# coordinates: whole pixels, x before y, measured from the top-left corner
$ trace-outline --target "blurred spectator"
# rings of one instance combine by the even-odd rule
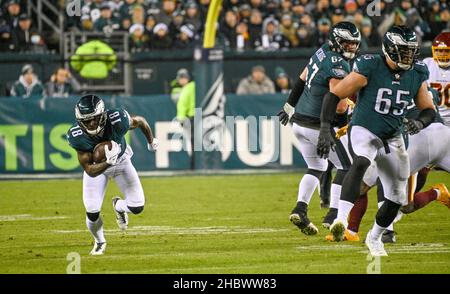
[[[103,2],[103,0],[93,0],[91,1],[85,1],[84,5],[82,8],[82,16],[84,15],[88,15],[94,24],[97,20],[101,16],[100,7]]]
[[[248,29],[248,26],[246,21],[242,21],[237,25],[236,30],[236,49],[241,50],[247,49],[251,49],[252,48],[252,44],[250,36]]]
[[[381,42],[381,38],[380,37],[376,32],[374,33],[370,19],[366,17],[367,18],[364,18],[362,22],[361,33],[361,43],[360,48],[362,49],[366,49],[370,47],[374,47],[378,46]]]
[[[251,75],[241,80],[237,88],[236,93],[239,94],[256,94],[254,95],[263,94],[268,94],[275,93],[275,87],[273,82],[266,76],[264,67],[260,66],[254,66],[252,69]]]
[[[105,34],[109,34],[113,32],[113,31],[117,31],[120,27],[119,23],[117,19],[113,18],[111,8],[107,2],[105,2],[100,5],[99,10],[100,8],[100,17],[95,21],[94,25],[94,29],[99,32],[104,32]]]
[[[289,40],[292,47],[297,47],[299,43],[299,37],[296,32],[297,27],[294,23],[290,14],[284,14],[281,19],[280,31],[283,35],[285,37]]]
[[[249,4],[245,3],[241,5],[239,9],[240,17],[240,21],[244,21],[249,22],[251,14],[251,6]]]
[[[120,28],[121,32],[122,31],[128,32],[131,26],[131,19],[128,17],[124,17],[126,18],[121,19]]]
[[[280,3],[279,11],[279,15],[280,19],[284,14],[290,14],[292,10],[292,1],[290,0],[281,0]]]
[[[173,47],[176,49],[184,49],[193,48],[195,43],[195,29],[193,25],[191,24],[186,24],[181,27],[180,32],[174,42]]]
[[[21,11],[21,8],[18,0],[11,0],[5,3],[6,10],[6,14],[1,18],[4,18],[11,29],[14,29],[18,27],[19,20],[19,16]]]
[[[94,25],[89,15],[86,14],[81,16],[81,29],[84,31],[93,31],[94,27]]]
[[[121,19],[126,18],[131,18],[133,6],[135,5],[136,1],[137,0],[125,0],[120,7],[119,11],[120,17]]]
[[[15,51],[17,46],[14,37],[16,37],[12,34],[10,26],[5,22],[7,21],[0,21],[0,52],[2,52]]]
[[[55,72],[51,77],[49,82],[46,85],[47,95],[50,97],[54,97],[58,98],[67,97],[76,93],[81,89],[80,85],[71,75],[69,71],[64,68],[58,68]]]
[[[141,24],[133,24],[130,28],[129,30],[130,36],[129,35],[130,41],[130,47],[133,53],[134,52],[140,52],[148,50],[150,46],[150,38],[146,33],[143,25]]]
[[[321,17],[325,16],[329,17],[328,13],[330,8],[330,4],[329,0],[318,0],[316,6],[313,13],[314,13],[314,18],[317,19],[321,18]]]
[[[331,14],[331,21],[332,25],[334,25],[338,23],[343,21],[345,17],[343,11],[340,9],[335,9]]]
[[[271,50],[288,49],[290,46],[289,40],[284,37],[283,35],[278,32],[279,25],[277,20],[273,18],[267,18],[263,23],[263,33],[261,38],[255,42],[254,47],[258,50]]]
[[[263,0],[250,0],[250,4],[252,12],[254,10],[260,11],[261,13],[265,13],[265,4]]]
[[[179,97],[181,91],[184,86],[190,81],[190,77],[188,69],[182,68],[177,71],[176,79],[175,77],[175,79],[171,81],[171,98],[174,103],[177,104]]]
[[[138,4],[135,4],[132,9],[131,20],[132,24],[144,24],[145,22],[146,17],[145,16],[145,10],[143,6]]]
[[[344,5],[343,0],[331,0],[330,6],[330,10],[343,9],[344,7]]]
[[[45,96],[44,90],[43,86],[34,73],[33,67],[28,64],[23,67],[21,71],[21,75],[18,80],[14,83],[10,92],[11,96],[22,97],[22,98],[39,97]]]
[[[220,30],[229,44],[228,47],[235,48],[236,48],[236,27],[238,23],[237,16],[235,12],[231,10],[229,10],[225,12],[225,14],[224,21],[220,28]]]
[[[306,10],[304,4],[303,6],[299,0],[295,0],[293,1],[292,12],[292,17],[294,22],[298,22],[303,14],[305,14]]]
[[[232,10],[234,10],[233,9],[237,11],[239,10],[239,6],[241,1],[239,0],[223,0],[223,8],[225,11]]]
[[[153,30],[156,24],[156,20],[155,16],[151,15],[149,15],[146,20],[145,25],[145,30],[148,35],[151,36],[153,35]]]
[[[196,32],[200,31],[202,24],[200,16],[200,14],[197,3],[194,1],[189,1],[186,5],[186,7],[185,22],[194,26],[195,32]]]
[[[292,88],[290,80],[288,75],[283,68],[279,67],[278,66],[275,70],[275,91],[278,93],[289,94]]]
[[[41,53],[47,50],[43,39],[32,27],[32,21],[29,16],[25,14],[21,14],[19,18],[19,25],[14,31],[15,36],[17,40],[18,50],[23,51],[29,51],[38,53],[39,52]]]
[[[151,40],[151,48],[154,49],[167,49],[171,48],[172,42],[172,40],[169,34],[168,27],[165,23],[159,23],[154,27],[153,32],[153,36]]]
[[[180,32],[181,27],[184,25],[184,11],[183,11],[178,10],[173,13],[173,19],[169,26],[169,33],[172,39],[174,40]]]
[[[257,9],[253,9],[251,13],[249,25],[248,23],[248,29],[250,36],[251,43],[254,44],[256,40],[258,40],[261,36],[263,19],[261,11]]]
[[[162,3],[162,9],[159,14],[156,15],[156,19],[158,23],[163,23],[167,26],[169,26],[172,20],[172,14],[175,12],[176,8],[176,0],[163,0]]]
[[[355,0],[347,0],[345,1],[345,5],[344,7],[346,15],[354,15],[358,8],[358,6]]]
[[[311,26],[309,26],[301,24],[297,29],[296,31],[299,41],[298,47],[306,48],[310,48],[315,46],[316,42],[316,36]]]
[[[436,36],[442,31],[450,28],[449,24],[450,20],[450,11],[448,5],[441,5],[438,0],[433,0],[430,4],[430,10],[428,11],[426,21],[427,19],[430,29],[429,33],[427,36],[427,40],[433,40],[435,36]]]
[[[316,44],[314,44],[318,47],[319,47],[328,42],[328,35],[331,28],[331,21],[327,18],[320,18],[318,22],[318,30]]]

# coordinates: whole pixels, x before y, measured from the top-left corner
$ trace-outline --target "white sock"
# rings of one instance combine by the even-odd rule
[[[307,204],[310,204],[309,203],[316,188],[319,184],[319,179],[313,175],[307,174],[302,177],[302,178],[299,184],[298,197],[298,198],[297,202],[301,201]]]
[[[129,209],[125,200],[118,200],[115,205],[115,209],[119,212],[123,212],[130,213],[131,211]]]
[[[440,194],[441,193],[439,189],[434,189],[432,190],[436,191],[437,195],[437,198],[439,198]]]
[[[330,208],[334,208],[338,209],[339,205],[339,203],[342,187],[341,185],[335,184],[334,183],[331,185],[330,196]]]
[[[386,229],[386,228],[379,226],[375,221],[370,233],[372,239],[381,240],[381,237],[383,233]]]
[[[393,222],[385,229],[392,231],[394,230],[393,225],[394,222]],[[378,209],[383,205],[384,201],[380,201],[382,202],[378,202]]]
[[[100,216],[99,217],[95,222],[93,222],[86,217],[86,223],[87,227],[91,233],[97,243],[102,243],[106,242],[103,231],[103,222]]]
[[[345,226],[346,228],[348,225],[348,216],[350,212],[354,205],[353,203],[343,200],[339,200],[338,213],[336,221],[341,221]]]

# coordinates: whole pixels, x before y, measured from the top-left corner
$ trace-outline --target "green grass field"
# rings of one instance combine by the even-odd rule
[[[91,238],[85,226],[85,216],[81,196],[82,180],[19,181],[0,181],[0,273],[65,273],[68,263],[67,256],[71,251],[81,254],[81,273],[366,273],[369,264],[367,251],[363,243],[332,243],[325,241],[326,230],[322,228],[317,236],[307,237],[288,221],[289,214],[296,201],[298,184],[301,174],[282,174],[225,176],[196,176],[141,178],[147,201],[143,214],[131,217],[128,232],[123,233],[117,229],[110,198],[119,192],[113,181],[109,184],[102,211],[108,245],[105,256],[88,256],[91,246]],[[433,202],[425,209],[404,217],[396,226],[397,244],[385,246],[390,256],[381,259],[381,273],[450,273],[450,209]],[[326,211],[319,209],[319,196],[315,194],[310,206],[309,213],[311,219],[318,227]],[[375,191],[371,191],[369,209],[362,226],[362,236],[366,233],[374,218],[376,203]],[[432,172],[427,183],[443,182],[450,186],[450,176],[442,172]]]

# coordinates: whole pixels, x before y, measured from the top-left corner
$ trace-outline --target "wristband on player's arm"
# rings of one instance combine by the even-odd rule
[[[288,103],[292,106],[295,107],[297,104],[300,97],[303,92],[305,84],[305,83],[306,82],[299,78],[296,82],[294,86],[289,95],[287,102]]]
[[[327,92],[324,97],[322,105],[320,120],[321,120],[321,124],[326,123],[331,124],[334,120],[336,113],[336,109],[338,104],[340,100],[340,98],[334,94],[330,92]]]
[[[418,117],[417,120],[421,122],[423,124],[423,128],[425,128],[429,125],[434,121],[436,116],[436,112],[435,110],[430,108],[425,108],[427,109],[424,109],[420,112]]]

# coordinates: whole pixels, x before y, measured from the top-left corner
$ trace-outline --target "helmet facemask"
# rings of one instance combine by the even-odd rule
[[[360,41],[351,41],[339,38],[336,38],[336,42],[339,46],[341,48],[340,50],[343,57],[348,60],[354,59],[356,56],[360,45]]]
[[[432,46],[432,49],[433,59],[437,62],[438,66],[445,69],[450,67],[450,47],[442,46]]]
[[[391,45],[388,47],[383,43],[382,49],[385,56],[391,60],[399,69],[404,70],[410,70],[413,66],[413,65],[417,60],[419,56],[419,46],[417,41],[411,41],[407,42],[400,36],[396,34],[389,34],[389,31],[387,37],[391,42]]]

